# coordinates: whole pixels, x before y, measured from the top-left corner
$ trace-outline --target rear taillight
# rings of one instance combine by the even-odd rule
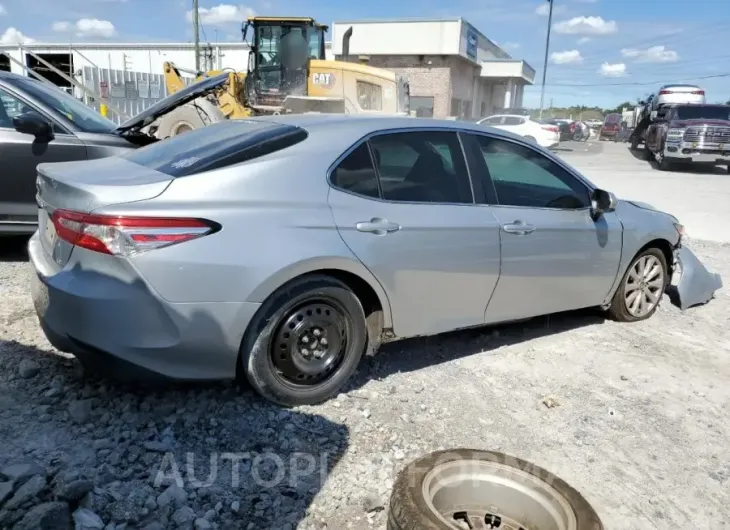
[[[659,95],[665,95],[674,93],[673,91],[669,90],[660,90],[659,93]]]
[[[186,218],[132,217],[96,215],[64,210],[56,210],[51,217],[54,227],[59,238],[76,246],[97,252],[114,255],[131,255],[188,241],[207,235],[218,230],[218,225],[202,219]]]
[[[570,126],[570,131],[573,132],[575,131],[575,123],[571,123]]]
[[[548,125],[544,125],[543,124],[542,129],[552,132],[558,132],[559,130],[560,129],[556,126]]]
[[[697,90],[690,92],[694,95],[705,95],[705,94],[704,90]]]

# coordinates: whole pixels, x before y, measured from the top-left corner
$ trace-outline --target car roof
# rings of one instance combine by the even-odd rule
[[[353,142],[369,134],[391,130],[446,129],[457,131],[465,131],[484,132],[487,127],[492,134],[511,138],[515,138],[514,134],[471,122],[400,116],[371,115],[324,114],[297,114],[255,117],[246,120],[259,121],[266,121],[299,127],[311,132],[328,131],[334,127],[342,138],[343,142]]]

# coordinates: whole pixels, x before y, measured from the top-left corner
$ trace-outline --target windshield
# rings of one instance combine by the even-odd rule
[[[18,87],[64,116],[84,132],[97,133],[109,133],[117,127],[115,123],[103,117],[93,109],[60,89],[31,79],[18,80]]]
[[[677,108],[677,115],[680,120],[702,119],[725,120],[730,120],[730,106],[689,106]]]
[[[618,114],[609,114],[605,119],[605,123],[609,124],[618,123],[621,121],[621,116]]]

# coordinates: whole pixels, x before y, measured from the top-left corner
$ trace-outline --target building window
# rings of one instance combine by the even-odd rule
[[[451,116],[457,116],[455,117],[461,116],[461,114],[462,100],[461,100],[457,98],[452,98],[451,103],[450,117]]]
[[[480,117],[484,117],[487,115],[487,111],[486,102],[482,102],[480,108]]]
[[[472,108],[472,101],[464,101],[462,108],[462,112],[461,117],[464,118],[471,118]]]
[[[382,87],[372,83],[357,80],[357,94],[359,106],[364,110],[375,110],[377,111],[382,110],[383,106],[382,101]]]
[[[416,117],[432,118],[434,114],[434,97],[414,96],[410,96],[410,111],[415,114]]]

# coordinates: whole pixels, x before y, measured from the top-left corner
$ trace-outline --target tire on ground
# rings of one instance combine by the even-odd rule
[[[611,301],[608,311],[609,316],[616,321],[625,322],[634,322],[644,320],[650,318],[656,311],[661,302],[663,296],[667,286],[671,280],[668,270],[666,258],[663,252],[655,246],[644,250],[635,256],[627,268],[615,293]],[[626,288],[626,281],[632,269],[638,260],[649,254],[657,258],[663,269],[664,281],[664,285],[659,296],[660,302],[647,314],[641,317],[636,317],[630,314],[625,302]]]
[[[390,500],[387,524],[387,530],[448,530],[453,527],[447,526],[429,509],[424,493],[423,483],[428,474],[436,466],[453,462],[464,462],[474,460],[513,465],[549,484],[565,499],[576,518],[576,530],[603,530],[603,526],[597,514],[581,494],[562,480],[546,470],[517,458],[496,452],[466,449],[454,449],[430,453],[412,462],[399,473],[393,486]]]
[[[191,102],[181,106],[166,114],[160,118],[158,127],[156,133],[157,138],[162,139],[177,135],[187,131],[201,128],[225,120],[226,116],[221,111],[215,104],[204,98],[199,98]]]
[[[337,394],[354,373],[368,345],[368,333],[365,312],[359,299],[346,284],[329,276],[318,274],[313,274],[297,278],[285,284],[266,299],[250,323],[242,340],[240,354],[241,370],[250,384],[259,395],[275,403],[285,406],[312,405],[322,402]],[[286,381],[278,374],[271,357],[273,341],[287,314],[301,302],[313,296],[336,300],[346,315],[348,334],[342,360],[329,377],[320,383],[309,385],[299,385]]]

